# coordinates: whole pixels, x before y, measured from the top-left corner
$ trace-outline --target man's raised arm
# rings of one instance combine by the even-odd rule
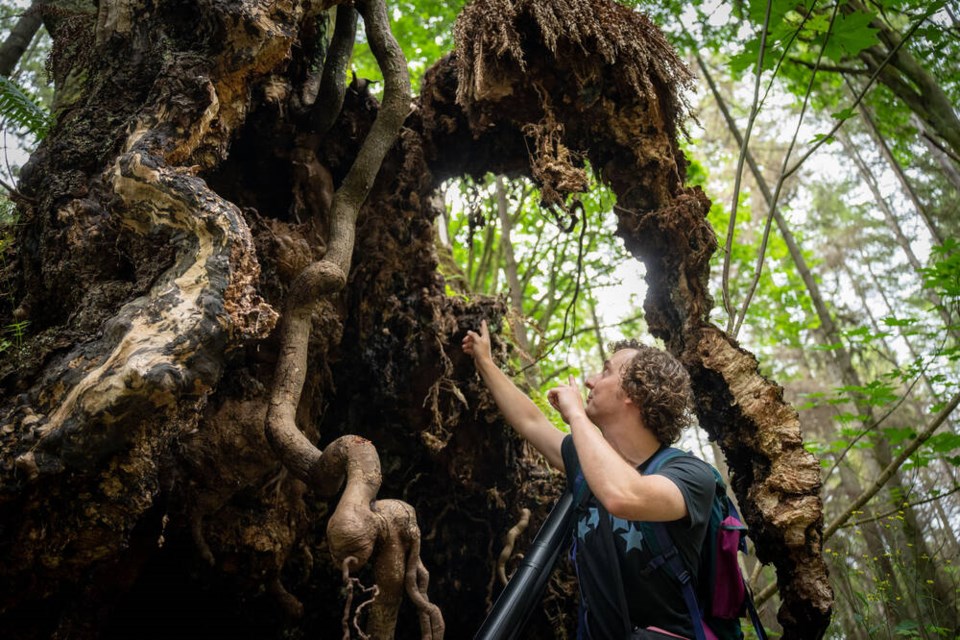
[[[498,407],[507,423],[529,442],[556,468],[564,470],[561,452],[561,443],[565,434],[554,427],[540,409],[503,373],[492,359],[490,337],[486,321],[483,320],[479,334],[469,330],[462,344],[463,351],[472,356],[479,373],[492,394]]]

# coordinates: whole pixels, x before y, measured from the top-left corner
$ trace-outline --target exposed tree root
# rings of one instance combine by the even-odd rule
[[[504,539],[504,547],[499,556],[496,571],[502,585],[506,586],[508,582],[508,578],[506,574],[506,564],[512,555],[517,538],[524,532],[529,524],[530,514],[530,509],[524,508],[521,511],[521,516],[517,523],[509,530]]]
[[[266,437],[287,468],[296,476],[318,490],[321,495],[332,497],[346,480],[346,487],[327,525],[327,542],[334,560],[344,571],[344,579],[350,581],[349,572],[359,570],[372,560],[378,594],[369,606],[367,630],[376,639],[392,638],[404,589],[419,610],[423,638],[442,638],[444,625],[439,609],[426,598],[428,576],[420,560],[420,533],[412,506],[397,500],[375,500],[381,483],[380,461],[373,444],[362,438],[347,435],[336,440],[322,452],[297,428],[296,415],[307,370],[308,344],[317,300],[339,293],[345,287],[352,260],[357,216],[386,154],[395,141],[409,110],[410,90],[405,61],[391,33],[383,0],[369,0],[358,3],[371,47],[385,77],[384,101],[351,169],[333,198],[327,256],[303,269],[289,291],[283,319],[282,344],[266,419]],[[341,7],[344,20],[337,20],[341,38],[351,31],[348,8]],[[322,114],[323,121],[331,120],[329,114]]]

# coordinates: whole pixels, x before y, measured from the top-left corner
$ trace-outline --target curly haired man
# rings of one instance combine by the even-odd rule
[[[624,637],[620,588],[625,597],[633,638],[692,638],[695,634],[679,583],[661,567],[653,566],[657,553],[654,534],[647,523],[664,521],[680,556],[695,579],[713,500],[716,481],[709,466],[691,455],[669,458],[654,474],[644,474],[644,468],[657,451],[674,443],[689,423],[689,378],[680,363],[666,352],[631,341],[614,344],[614,352],[601,371],[586,379],[588,394],[585,406],[580,389],[574,379],[549,391],[548,399],[570,428],[569,436],[556,429],[539,409],[492,361],[488,328],[484,320],[480,332],[468,331],[462,349],[473,357],[478,370],[508,424],[542,453],[549,463],[565,472],[570,485],[580,470],[593,495],[579,513],[574,533],[575,559],[581,596],[578,637],[593,640]],[[601,518],[608,518],[613,545],[600,534]],[[613,583],[617,572],[623,585]]]

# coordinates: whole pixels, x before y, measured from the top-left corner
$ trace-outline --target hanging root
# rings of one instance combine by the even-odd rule
[[[442,640],[445,628],[445,624],[440,611],[438,607],[430,602],[427,595],[429,580],[429,573],[423,564],[420,555],[420,533],[414,520],[412,529],[407,529],[411,537],[409,544],[406,563],[405,582],[407,595],[418,609],[422,639],[427,640]]]
[[[336,440],[325,449],[321,461],[323,475],[320,490],[326,494],[336,494],[346,476],[346,487],[334,513],[328,522],[327,537],[331,553],[349,577],[350,571],[357,571],[372,560],[378,595],[375,602],[371,602],[366,631],[375,638],[393,638],[397,615],[404,588],[418,610],[423,638],[437,640],[443,638],[444,624],[439,608],[429,602],[426,594],[429,576],[420,559],[420,533],[413,507],[399,500],[374,500],[380,485],[380,462],[373,445],[367,440],[354,436],[345,436]]]
[[[512,554],[517,539],[528,526],[531,513],[529,509],[523,508],[521,511],[521,516],[519,520],[507,533],[504,540],[504,547],[498,559],[496,572],[505,587],[508,582],[508,578],[506,574],[506,564]]]
[[[288,294],[283,323],[281,346],[265,427],[267,439],[286,467],[296,476],[325,496],[334,496],[346,481],[345,489],[327,525],[327,540],[332,556],[342,569],[348,597],[343,620],[345,638],[349,635],[349,616],[354,584],[350,574],[372,561],[376,583],[374,598],[358,607],[353,619],[355,627],[361,611],[369,606],[367,633],[374,638],[392,638],[405,584],[409,595],[419,610],[423,638],[442,639],[444,625],[439,609],[426,598],[428,575],[420,560],[420,533],[412,506],[397,500],[375,501],[381,482],[380,459],[372,443],[362,438],[348,435],[337,439],[322,452],[299,430],[295,420],[308,366],[307,357],[313,313],[319,299],[335,295],[345,287],[352,260],[358,211],[368,194],[387,151],[392,147],[409,110],[410,90],[404,57],[391,33],[383,0],[361,0],[356,5],[365,22],[367,38],[385,78],[384,102],[348,174],[332,199],[328,250],[323,259],[307,266],[296,278]],[[341,40],[351,31],[349,9],[341,5],[337,28]],[[329,96],[321,86],[324,102]]]

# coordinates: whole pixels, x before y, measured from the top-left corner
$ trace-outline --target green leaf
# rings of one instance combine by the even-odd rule
[[[19,86],[7,77],[0,76],[0,115],[17,126],[26,128],[40,140],[45,136],[51,124],[49,114],[32,100]]]
[[[892,316],[887,316],[881,319],[886,326],[895,327],[908,327],[917,323],[917,319],[913,318],[899,319]]]
[[[898,444],[916,437],[916,431],[910,427],[892,427],[883,429],[882,431],[888,442],[892,445],[896,445]]]
[[[737,75],[755,66],[757,61],[759,49],[759,40],[754,39],[746,43],[743,51],[730,57],[728,64],[731,71]]]
[[[751,21],[760,29],[764,22],[768,1],[770,4],[770,12],[769,27],[772,29],[781,23],[788,12],[799,3],[792,2],[789,0],[750,0],[749,13]]]
[[[868,24],[876,17],[872,14],[859,11],[855,11],[849,14],[838,15],[835,21],[831,35],[831,41],[840,47],[847,56],[855,56],[861,51],[880,42],[877,36],[878,30]],[[835,60],[840,61],[844,56],[837,55],[831,51],[832,55],[825,50],[825,54]]]
[[[940,433],[929,438],[925,444],[938,453],[948,453],[960,448],[960,434],[950,433]]]
[[[855,116],[857,112],[854,108],[851,107],[831,114],[831,117],[841,120],[845,120]]]

